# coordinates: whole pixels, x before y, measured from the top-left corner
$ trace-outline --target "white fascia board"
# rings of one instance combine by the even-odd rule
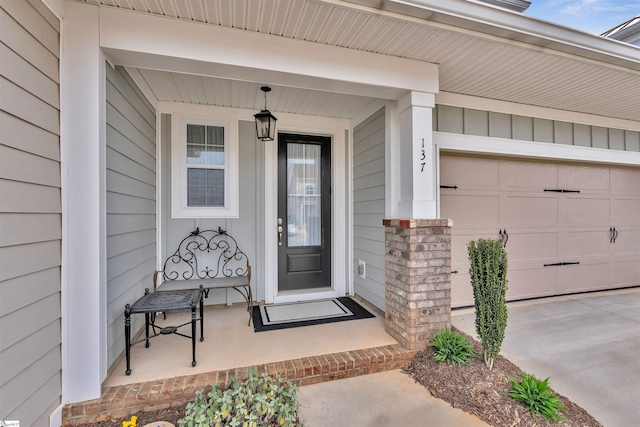
[[[113,8],[101,8],[100,19],[100,44],[107,54],[120,65],[136,66],[251,81],[313,88],[320,84],[319,90],[343,92],[353,85],[373,89],[377,88],[390,89],[394,99],[411,90],[422,92],[437,93],[439,86],[437,65],[423,62],[315,43],[218,26],[125,11]],[[219,67],[205,67],[206,63]],[[193,69],[197,65],[201,65],[199,70]],[[279,77],[278,81],[267,81]],[[125,52],[134,53],[127,56]]]
[[[435,95],[436,104],[509,114],[575,123],[589,125],[636,131],[640,131],[640,121],[634,121],[569,111],[516,103],[447,92],[441,92]]]
[[[640,48],[608,39],[603,37],[493,6],[485,3],[469,0],[347,0],[346,2],[416,18],[431,23],[439,23],[455,27],[523,43],[532,47],[549,49],[620,66],[629,69],[640,70]]]
[[[438,132],[433,132],[433,142],[441,150],[455,151],[484,154],[513,156],[518,157],[579,162],[586,162],[604,164],[636,166],[640,166],[640,152],[635,152],[557,144],[516,140]]]

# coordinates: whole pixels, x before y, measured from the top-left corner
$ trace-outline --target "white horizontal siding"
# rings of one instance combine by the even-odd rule
[[[59,76],[59,22],[39,0],[18,1],[4,0],[0,2],[0,400],[0,419],[20,420],[20,426],[48,425],[49,416],[61,403],[61,220],[60,113]]]
[[[356,271],[354,275],[355,293],[383,310],[385,297],[384,284],[384,228],[382,224],[385,213],[385,112],[384,108],[379,110],[364,121],[355,127],[353,134],[353,163],[354,167],[353,174],[354,201],[353,210],[354,242],[354,265],[356,269],[360,260],[366,262],[366,278],[361,278]]]
[[[156,246],[156,163],[155,132],[155,111],[135,85],[124,69],[107,67],[106,98],[107,102],[106,115],[107,119],[106,136],[106,175],[107,191],[106,198],[107,222],[107,361],[109,367],[124,350],[124,308],[127,303],[132,304],[143,295],[145,287],[152,287],[152,276],[155,268]],[[143,316],[134,316],[132,324],[135,331],[143,325]]]

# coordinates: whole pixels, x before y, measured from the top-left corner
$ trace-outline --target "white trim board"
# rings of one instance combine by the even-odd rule
[[[114,8],[100,8],[100,45],[117,64],[122,65],[219,77],[352,94],[396,99],[409,90],[436,93],[439,86],[437,65],[429,63],[350,49],[268,35],[230,28],[131,12]],[[265,44],[269,45],[269,49],[262,49]]]
[[[586,162],[617,165],[640,166],[640,152],[635,152],[616,150],[537,142],[523,141],[508,139],[447,133],[441,132],[433,132],[433,143],[441,150],[488,154],[515,156],[520,157]]]

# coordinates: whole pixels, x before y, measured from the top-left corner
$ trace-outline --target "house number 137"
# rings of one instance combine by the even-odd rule
[[[422,144],[420,154],[420,158],[419,163],[421,168],[420,169],[420,173],[424,172],[424,168],[426,163],[424,161],[426,157],[426,155],[424,147],[424,138],[422,138]]]

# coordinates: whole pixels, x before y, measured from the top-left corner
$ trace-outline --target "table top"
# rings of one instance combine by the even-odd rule
[[[188,290],[164,291],[152,293],[145,295],[135,302],[131,307],[131,313],[145,313],[166,312],[188,310],[198,304],[202,296],[202,289]]]

